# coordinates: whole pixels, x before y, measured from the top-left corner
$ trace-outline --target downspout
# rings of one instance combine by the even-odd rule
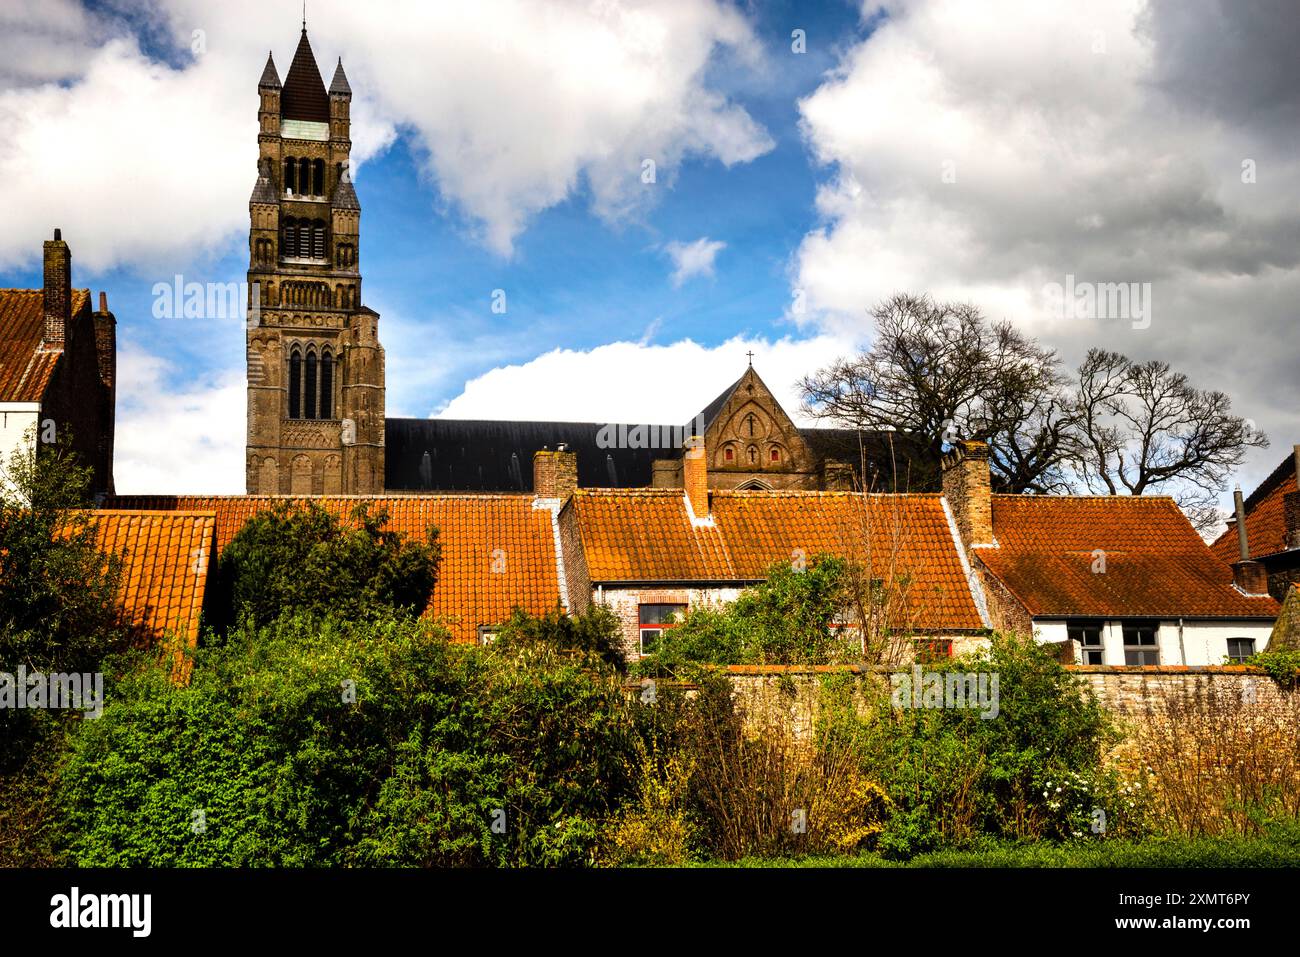
[[[1184,620],[1180,617],[1178,620],[1178,638],[1180,654],[1180,664],[1187,665],[1184,641]]]

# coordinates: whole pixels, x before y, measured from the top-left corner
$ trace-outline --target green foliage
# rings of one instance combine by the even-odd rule
[[[770,567],[765,581],[745,591],[734,601],[721,608],[702,607],[691,611],[680,625],[665,631],[655,652],[639,662],[638,670],[643,673],[682,672],[691,664],[826,664],[859,659],[860,647],[843,639],[832,626],[847,602],[848,564],[840,558],[819,554],[800,569],[786,563]]]
[[[903,858],[944,846],[966,846],[984,834],[1013,839],[1072,839],[1091,835],[1095,808],[1104,811],[1106,834],[1131,833],[1142,817],[1139,803],[1103,765],[1103,754],[1115,735],[1103,710],[1043,647],[1029,639],[994,636],[987,652],[925,670],[979,672],[998,676],[998,711],[994,718],[981,717],[981,709],[894,707],[886,690],[865,691],[865,703],[845,677],[827,681],[818,733],[823,739],[846,741],[860,757],[865,773],[883,785],[895,808],[879,844],[883,854]]]
[[[620,681],[595,660],[537,646],[509,651],[452,645],[426,621],[393,615],[357,621],[319,620],[300,613],[261,627],[240,626],[221,644],[197,652],[189,686],[176,686],[159,666],[129,676],[114,688],[102,718],[81,723],[60,776],[63,838],[71,861],[80,865],[229,866],[572,864],[591,859],[598,822],[628,788],[623,771],[634,728]],[[505,834],[492,832],[495,810],[504,810]]]
[[[121,560],[101,553],[90,503],[91,469],[79,467],[66,434],[56,446],[37,446],[34,434],[29,433],[30,449],[16,449],[0,473],[0,672],[15,676],[20,665],[29,673],[104,671],[106,661],[124,648],[129,634],[120,619],[117,591]],[[0,838],[0,860],[37,845],[27,838],[45,827],[49,813],[44,793],[32,787],[32,782],[45,780],[68,713],[6,708],[0,710],[0,794],[6,807],[0,813],[0,832],[28,835],[17,845]]]
[[[1263,670],[1282,688],[1294,689],[1300,681],[1300,649],[1277,648],[1269,649],[1251,656],[1245,663]]]
[[[626,670],[626,664],[619,640],[620,626],[617,617],[607,605],[594,604],[582,615],[568,615],[558,607],[541,616],[534,616],[516,608],[510,619],[496,630],[496,643],[499,648],[524,648],[538,645],[597,657],[604,663],[621,671]]]
[[[370,515],[368,502],[357,505],[348,525],[317,503],[309,502],[282,502],[250,519],[223,550],[219,565],[215,620],[224,627],[248,617],[255,626],[268,624],[285,613],[300,611],[319,616],[331,615],[354,620],[394,612],[411,617],[424,612],[436,580],[440,549],[435,528],[427,529],[424,542],[414,542],[395,532],[382,530],[389,517],[383,510]]]
[[[89,493],[92,470],[78,466],[66,435],[58,446],[42,447],[39,455],[23,449],[13,452],[0,478],[0,670],[13,672],[20,663],[32,671],[96,671],[105,655],[120,648],[125,635],[117,610],[116,587],[120,564],[99,551]]]

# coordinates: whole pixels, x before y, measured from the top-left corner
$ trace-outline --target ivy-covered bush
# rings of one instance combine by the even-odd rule
[[[296,615],[259,628],[241,626],[220,646],[199,651],[188,687],[177,686],[161,668],[142,671],[117,684],[101,719],[81,723],[60,777],[64,840],[72,861],[80,865],[229,866],[576,864],[592,859],[597,825],[629,788],[624,772],[634,734],[629,704],[618,677],[595,659],[537,646],[511,652],[452,644],[425,622],[391,616],[354,623]]]

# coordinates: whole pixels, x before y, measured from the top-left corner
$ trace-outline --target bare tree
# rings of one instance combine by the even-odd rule
[[[993,486],[1003,492],[1057,493],[1080,490],[1113,494],[1171,493],[1199,530],[1218,522],[1217,499],[1249,448],[1266,448],[1269,440],[1248,421],[1232,413],[1230,399],[1223,392],[1198,390],[1164,361],[1135,362],[1118,353],[1091,349],[1074,378],[1062,374],[1057,354],[1004,322],[990,323],[970,304],[936,302],[928,296],[895,295],[872,311],[878,330],[871,350],[837,361],[801,381],[805,410],[813,416],[872,433],[896,430],[921,449],[921,461],[912,461],[912,479],[923,487],[937,479],[941,455],[948,444],[963,439],[988,442]]]
[[[897,430],[917,438],[925,449],[926,462],[916,463],[936,478],[944,446],[960,438],[989,442],[994,485],[1004,491],[1060,491],[1068,484],[1062,467],[1073,440],[1071,408],[1064,399],[1058,357],[1005,322],[991,324],[969,303],[938,303],[927,296],[895,295],[872,311],[878,330],[872,350],[838,361],[801,381],[805,409],[809,414],[870,432]]]
[[[1203,529],[1218,523],[1217,499],[1232,472],[1242,464],[1247,449],[1268,447],[1268,438],[1243,417],[1232,414],[1230,398],[1221,391],[1196,389],[1167,363],[1153,360],[1137,364],[1117,353],[1092,348],[1080,367],[1074,406],[1078,423],[1077,470],[1084,485],[1091,491],[1138,494],[1170,490],[1196,526]]]

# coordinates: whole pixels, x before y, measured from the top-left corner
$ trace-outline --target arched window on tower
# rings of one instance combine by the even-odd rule
[[[324,161],[321,159],[316,159],[313,164],[312,194],[316,196],[322,196],[325,194],[324,183]]]
[[[333,357],[330,349],[326,347],[322,352],[320,368],[320,419],[333,419],[332,391],[333,387]]]
[[[321,259],[325,258],[325,226],[317,224],[312,231],[312,245],[311,254],[314,258]]]
[[[300,417],[301,386],[301,370],[302,360],[300,350],[294,346],[289,361],[289,384],[288,393],[289,419],[296,419]]]
[[[296,220],[290,218],[286,220],[284,230],[284,236],[282,244],[283,255],[286,257],[292,257],[297,255],[297,225]]]
[[[311,161],[305,157],[298,160],[298,192],[305,195],[309,193],[311,186]]]
[[[297,180],[296,173],[297,166],[296,159],[292,157],[286,157],[285,161],[284,180],[284,185],[285,189],[291,192],[295,191],[296,184]]]
[[[317,410],[317,359],[314,349],[309,348],[306,359],[305,382],[305,401],[304,418],[315,419]]]

